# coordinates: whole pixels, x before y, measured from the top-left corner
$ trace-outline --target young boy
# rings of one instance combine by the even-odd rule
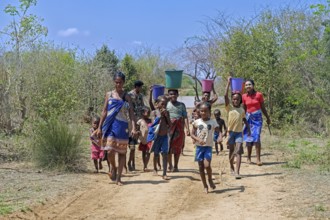
[[[231,77],[228,77],[228,80],[226,88],[225,97],[224,95],[226,109],[228,113],[228,128],[227,128],[229,135],[228,144],[229,154],[229,158],[231,173],[234,174],[236,179],[241,179],[240,173],[241,157],[243,153],[243,121],[246,126],[248,130],[248,134],[250,137],[250,128],[245,117],[245,111],[241,106],[242,98],[240,93],[232,93],[232,104],[229,104],[228,92],[231,80]],[[234,158],[236,155],[236,166],[234,169]]]
[[[226,136],[227,128],[225,122],[221,117],[221,111],[219,109],[215,109],[217,110],[214,110],[214,116],[219,126],[219,132],[215,131],[214,134],[214,140],[215,144],[216,154],[219,155],[218,142],[218,138],[220,141],[219,143],[220,147],[220,151],[224,151],[223,150],[222,138]]]

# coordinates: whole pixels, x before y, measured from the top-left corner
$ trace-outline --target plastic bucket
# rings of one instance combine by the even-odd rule
[[[167,89],[177,89],[181,88],[182,80],[183,70],[166,70],[165,73],[165,84]]]
[[[242,78],[231,78],[231,91],[234,92],[238,92],[242,93],[243,92],[244,84],[244,79]]]
[[[164,95],[165,90],[165,86],[161,85],[153,85],[153,99],[156,100],[159,96]]]
[[[211,92],[212,90],[214,81],[209,79],[205,79],[201,81],[202,85],[202,91],[205,92]]]

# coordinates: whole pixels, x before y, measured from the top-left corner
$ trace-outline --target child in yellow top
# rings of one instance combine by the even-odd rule
[[[236,179],[241,179],[240,173],[241,157],[243,153],[243,121],[248,129],[248,134],[250,137],[250,128],[245,117],[245,110],[241,107],[242,97],[240,93],[232,93],[232,104],[229,104],[228,92],[231,80],[229,76],[226,88],[225,97],[224,95],[226,109],[228,113],[228,125],[227,130],[229,134],[228,139],[229,158],[230,166],[232,174],[234,174]],[[236,155],[236,166],[234,169],[234,158]]]

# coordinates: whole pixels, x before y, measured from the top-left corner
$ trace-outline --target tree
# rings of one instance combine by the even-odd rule
[[[134,64],[134,59],[131,55],[127,54],[126,53],[122,61],[121,62],[121,71],[125,74],[126,78],[125,86],[124,86],[126,91],[129,91],[133,89],[134,87],[134,82],[139,78],[137,74],[137,70]]]
[[[17,112],[21,119],[19,125],[19,129],[22,129],[23,124],[27,116],[26,100],[27,96],[25,89],[26,76],[23,75],[23,65],[21,56],[23,51],[33,48],[36,42],[43,36],[47,36],[47,28],[41,25],[42,19],[28,12],[31,7],[37,4],[37,0],[19,0],[20,3],[18,7],[9,4],[5,7],[4,12],[12,17],[12,20],[0,33],[7,37],[7,44],[11,46],[14,62],[7,64],[6,68],[7,78],[9,82],[7,85],[6,91],[15,90],[9,93],[9,96],[4,96],[1,98],[8,98],[11,100],[2,100],[6,103],[9,103],[11,112]],[[14,116],[15,118],[15,114],[10,114],[10,122]],[[7,130],[6,133],[11,133],[12,131]],[[7,127],[12,129],[12,126]]]

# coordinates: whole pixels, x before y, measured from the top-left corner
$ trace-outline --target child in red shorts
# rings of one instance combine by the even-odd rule
[[[150,108],[145,106],[140,110],[142,111],[141,116],[142,118],[137,121],[137,126],[138,124],[139,129],[138,133],[140,142],[139,147],[138,146],[139,151],[142,151],[142,155],[143,165],[144,165],[143,170],[146,171],[147,169],[147,167],[150,157],[151,142],[147,142],[148,130],[152,123],[151,119],[150,118]]]

